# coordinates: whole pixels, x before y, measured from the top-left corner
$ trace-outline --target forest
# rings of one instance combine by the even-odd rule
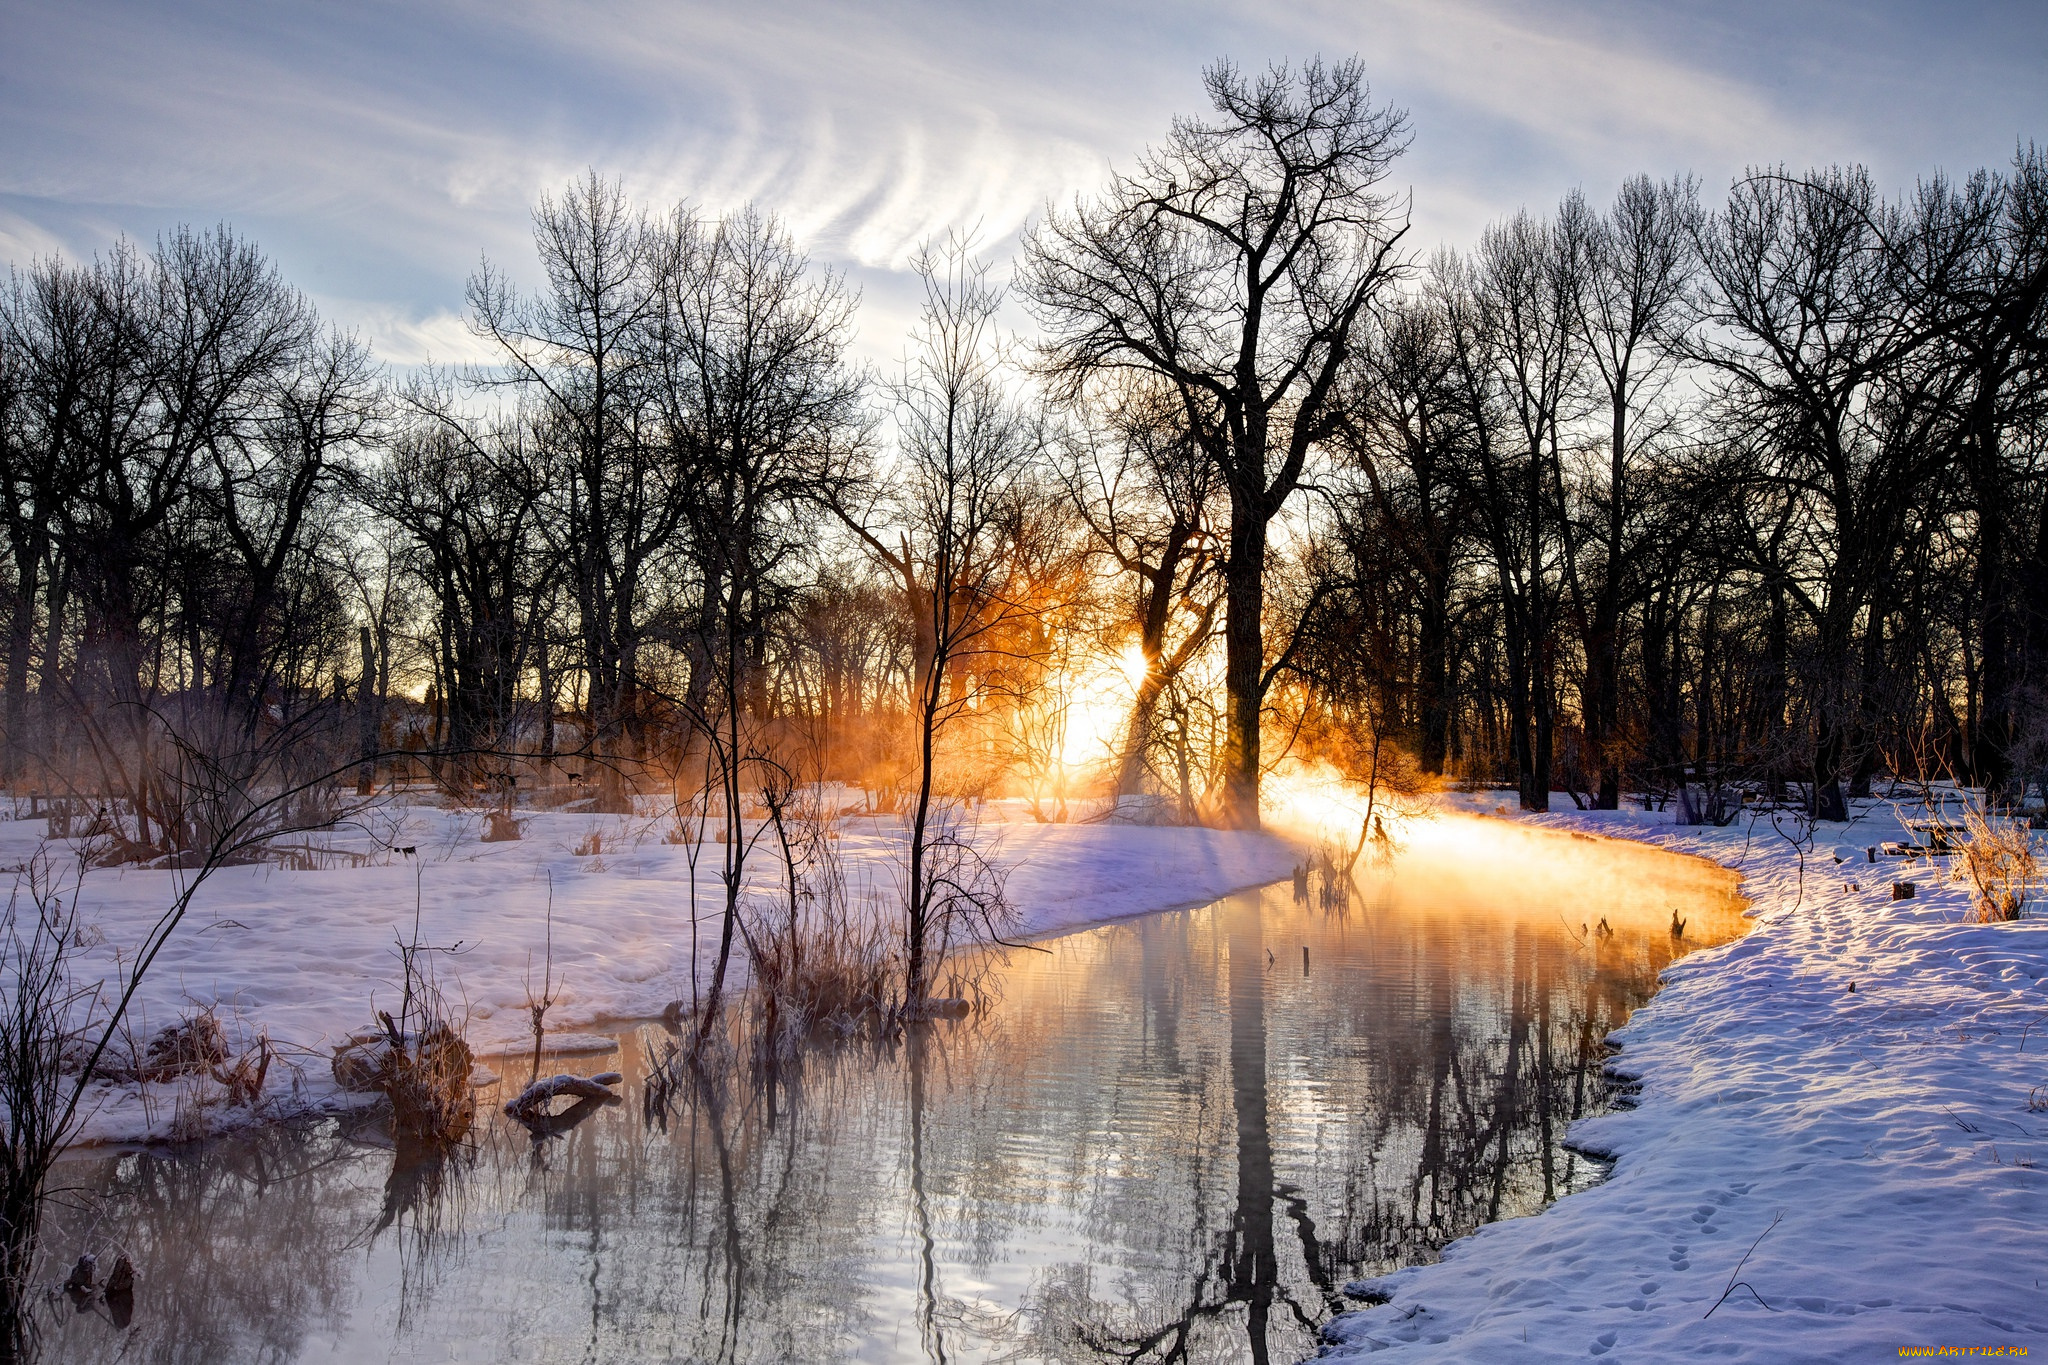
[[[537,202],[533,260],[485,263],[467,283],[467,323],[488,362],[393,368],[322,317],[256,244],[231,226],[181,227],[86,258],[16,261],[0,297],[0,478],[5,484],[4,779],[97,821],[118,861],[176,860],[283,783],[301,807],[407,782],[505,802],[573,779],[600,811],[653,791],[753,806],[778,782],[842,782],[921,822],[949,802],[1021,794],[1049,821],[1112,796],[1167,821],[1257,827],[1262,781],[1301,763],[1405,790],[1436,779],[1517,788],[1523,809],[1667,801],[1697,781],[1709,818],[1748,794],[1833,819],[1880,774],[1944,772],[2017,801],[2048,772],[2048,484],[2043,484],[2044,309],[2048,309],[2048,158],[2028,144],[2006,165],[1882,187],[1861,167],[1754,168],[1719,193],[1682,174],[1511,213],[1463,245],[1418,243],[1397,174],[1410,128],[1345,62],[1205,74],[1211,106],[1073,202],[1052,204],[1018,243],[935,240],[916,259],[925,306],[894,367],[851,358],[860,299],[768,213],[640,203],[597,170]]]

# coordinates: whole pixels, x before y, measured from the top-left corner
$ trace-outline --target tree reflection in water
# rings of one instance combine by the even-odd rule
[[[1309,1353],[1346,1280],[1421,1260],[1486,1220],[1532,1212],[1598,1174],[1560,1143],[1569,1120],[1602,1103],[1603,1036],[1645,997],[1672,953],[1737,932],[1732,877],[1684,862],[1623,857],[1558,841],[1560,868],[1491,880],[1480,858],[1420,848],[1340,910],[1295,903],[1286,886],[1060,939],[1053,955],[1014,958],[1001,1004],[988,1019],[927,1025],[893,1042],[821,1051],[777,1072],[678,1089],[664,1106],[610,1106],[537,1134],[500,1119],[461,1163],[406,1168],[326,1124],[216,1144],[194,1154],[99,1156],[70,1164],[74,1180],[98,1191],[95,1216],[53,1212],[53,1254],[127,1249],[140,1276],[133,1326],[67,1319],[48,1335],[57,1358],[180,1362],[409,1356],[464,1359],[1290,1361]],[[589,1068],[625,1070],[627,1094],[641,1094],[655,1029]],[[1576,931],[1588,902],[1617,930],[1599,939]],[[1599,860],[1607,882],[1593,887],[1565,855]],[[1673,904],[1693,921],[1683,943],[1668,935]]]

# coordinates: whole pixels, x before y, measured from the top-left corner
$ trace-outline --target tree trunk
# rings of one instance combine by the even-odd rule
[[[1425,772],[1442,776],[1447,762],[1450,715],[1449,683],[1451,636],[1449,625],[1449,576],[1433,572],[1425,575],[1418,630],[1418,682],[1415,706],[1421,738],[1419,759]]]
[[[1535,644],[1531,683],[1533,728],[1531,760],[1528,779],[1523,788],[1523,808],[1535,812],[1548,812],[1551,792],[1557,704],[1549,642],[1545,639]]]
[[[36,621],[36,600],[41,553],[18,553],[16,590],[12,606],[5,688],[5,738],[4,759],[0,759],[0,777],[10,784],[18,780],[23,767],[25,752],[28,676],[32,655]]]
[[[1147,666],[1134,700],[1129,731],[1116,782],[1115,793],[1117,797],[1138,794],[1146,769],[1146,757],[1151,745],[1155,727],[1157,704],[1166,682],[1156,654],[1148,651],[1145,656]]]
[[[1508,677],[1507,682],[1508,742],[1515,769],[1520,802],[1524,809],[1532,809],[1534,760],[1531,731],[1530,651],[1522,607],[1510,598],[1503,603],[1505,645]]]
[[[1226,620],[1226,723],[1222,821],[1228,828],[1259,829],[1260,733],[1264,665],[1262,619],[1267,522],[1234,492],[1230,548],[1225,564]]]
[[[1771,588],[1771,604],[1766,636],[1766,672],[1763,688],[1763,746],[1770,759],[1766,788],[1773,798],[1783,795],[1786,776],[1783,749],[1788,727],[1787,705],[1789,690],[1790,650],[1789,608],[1783,584],[1774,579]]]
[[[382,706],[377,690],[377,661],[371,627],[364,625],[359,628],[359,644],[362,672],[357,691],[359,767],[357,785],[358,795],[367,795],[373,792]]]
[[[1975,781],[1990,791],[2005,793],[2012,779],[2010,753],[2015,727],[2007,574],[2005,564],[2007,507],[1995,434],[1981,430],[1976,440],[1978,539],[1975,567],[1979,613],[1979,648],[1982,674],[1981,701],[1970,737],[1969,767]]]
[[[1811,776],[1813,787],[1811,812],[1817,819],[1838,822],[1847,820],[1846,802],[1841,780],[1842,768],[1848,747],[1848,733],[1842,714],[1846,697],[1847,647],[1828,621],[1823,624],[1817,676],[1814,681],[1815,743]],[[1840,615],[1831,606],[1830,617]]]

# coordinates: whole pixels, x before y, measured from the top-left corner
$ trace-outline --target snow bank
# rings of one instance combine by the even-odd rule
[[[1640,1105],[1576,1124],[1572,1143],[1618,1157],[1610,1179],[1533,1217],[1490,1225],[1445,1250],[1441,1263],[1407,1269],[1355,1288],[1390,1296],[1390,1303],[1333,1319],[1324,1356],[1343,1360],[1387,1351],[1406,1361],[1873,1360],[1912,1346],[2048,1346],[2048,1114],[2029,1110],[2030,1093],[2048,1103],[2048,917],[1990,927],[1963,924],[1969,899],[1938,864],[1836,862],[1831,850],[1903,837],[1891,807],[1869,802],[1849,827],[1823,825],[1805,855],[1765,820],[1721,829],[1674,828],[1667,813],[1592,812],[1530,817],[1538,825],[1644,840],[1741,869],[1758,927],[1741,941],[1689,955],[1666,972],[1664,989],[1617,1034],[1616,1071],[1641,1079]],[[1893,877],[1918,884],[1914,900],[1890,901]],[[1466,803],[1492,811],[1500,796]]]
[[[539,982],[547,954],[550,902],[557,999],[547,1018],[551,1049],[609,1045],[582,1035],[609,1021],[651,1017],[690,993],[692,876],[686,848],[662,843],[656,820],[522,811],[520,840],[484,844],[482,815],[413,804],[379,812],[373,829],[318,841],[327,871],[285,871],[273,865],[221,868],[201,886],[189,913],[145,980],[133,1022],[140,1038],[198,1006],[215,1006],[239,1045],[264,1030],[292,1065],[272,1069],[272,1107],[335,1100],[327,1063],[331,1046],[396,1003],[399,968],[393,944],[412,933],[416,903],[422,941],[451,950],[434,956],[446,994],[470,1009],[470,1041],[481,1056],[530,1045],[526,981]],[[1105,824],[1039,824],[1014,809],[991,805],[976,836],[1005,868],[1026,936],[1043,936],[1131,915],[1194,904],[1287,875],[1295,853],[1279,839],[1257,834]],[[177,893],[176,871],[131,869],[88,871],[80,898],[81,974],[107,980]],[[170,1132],[192,1097],[175,1085],[103,1087],[84,1132],[86,1141],[137,1140]],[[904,838],[894,819],[856,818],[841,822],[840,852],[852,890],[885,902],[897,887]],[[716,844],[704,846],[695,875],[699,970],[708,978],[722,901]],[[20,865],[43,844],[45,820],[0,822],[0,865]],[[750,859],[756,895],[780,897],[780,868],[766,842]],[[216,1126],[238,1115],[212,1109],[199,1126]],[[573,851],[595,833],[601,852],[581,857]],[[67,845],[48,845],[60,868],[70,860]]]

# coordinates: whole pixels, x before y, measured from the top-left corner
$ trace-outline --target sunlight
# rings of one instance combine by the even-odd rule
[[[1292,761],[1262,781],[1261,806],[1267,825],[1313,843],[1333,842],[1348,848],[1357,841],[1368,810],[1368,793],[1323,760]],[[1404,841],[1412,828],[1427,819],[1425,811],[1411,810],[1382,790],[1369,807],[1395,841]]]
[[[1146,666],[1142,651],[1135,642],[1115,654],[1094,656],[1081,662],[1076,672],[1061,678],[1054,689],[1065,705],[1064,726],[1059,745],[1059,766],[1069,774],[1112,760],[1120,750]]]

